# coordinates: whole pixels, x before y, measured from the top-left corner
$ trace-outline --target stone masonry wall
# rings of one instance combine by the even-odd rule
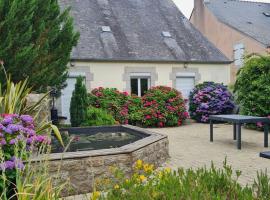
[[[160,140],[130,153],[126,153],[113,155],[105,155],[92,157],[78,158],[74,158],[63,160],[58,160],[50,161],[50,172],[55,176],[59,176],[62,181],[68,182],[69,188],[63,194],[63,196],[72,195],[82,194],[92,192],[97,180],[113,177],[112,168],[115,167],[122,170],[127,176],[131,175],[132,171],[132,167],[137,160],[140,159],[148,163],[153,164],[157,167],[164,163],[169,156],[168,147],[168,138],[164,138]]]

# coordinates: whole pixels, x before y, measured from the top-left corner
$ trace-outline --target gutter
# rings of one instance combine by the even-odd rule
[[[121,63],[125,62],[142,63],[140,62],[147,63],[168,63],[185,64],[230,64],[234,62],[230,60],[224,61],[201,61],[183,60],[142,60],[135,60],[111,59],[102,59],[84,58],[71,58],[70,61],[73,62],[110,62],[121,62]]]

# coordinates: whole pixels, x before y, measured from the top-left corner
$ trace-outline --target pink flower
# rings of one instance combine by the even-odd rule
[[[158,122],[158,127],[164,127],[164,123],[162,122]]]
[[[123,92],[124,97],[125,96],[128,96],[129,95],[128,92]]]
[[[261,128],[262,126],[263,128],[263,126],[262,122],[257,122],[257,124],[256,125]]]
[[[188,112],[184,112],[183,114],[185,118],[188,118],[189,117],[189,113]]]
[[[145,119],[146,118],[147,119],[151,119],[151,116],[150,115],[146,115]]]

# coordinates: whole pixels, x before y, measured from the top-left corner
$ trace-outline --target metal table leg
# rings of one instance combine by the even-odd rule
[[[264,147],[268,147],[268,138],[269,126],[266,122],[264,125]]]
[[[236,140],[236,125],[237,124],[233,123],[233,140]]]
[[[237,133],[237,147],[240,151],[241,147],[241,124],[240,123],[236,125]]]
[[[213,142],[213,122],[214,121],[210,120],[210,142]]]

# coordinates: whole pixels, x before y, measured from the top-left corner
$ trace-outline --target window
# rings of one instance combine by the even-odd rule
[[[143,96],[145,93],[150,87],[150,76],[146,74],[145,75],[137,73],[138,74],[133,74],[131,77],[131,82],[130,80],[131,86],[131,94],[134,94],[138,96]]]
[[[244,44],[240,43],[235,45],[234,46],[234,62],[236,66],[240,68],[241,67],[243,66],[244,58],[245,49]]]

